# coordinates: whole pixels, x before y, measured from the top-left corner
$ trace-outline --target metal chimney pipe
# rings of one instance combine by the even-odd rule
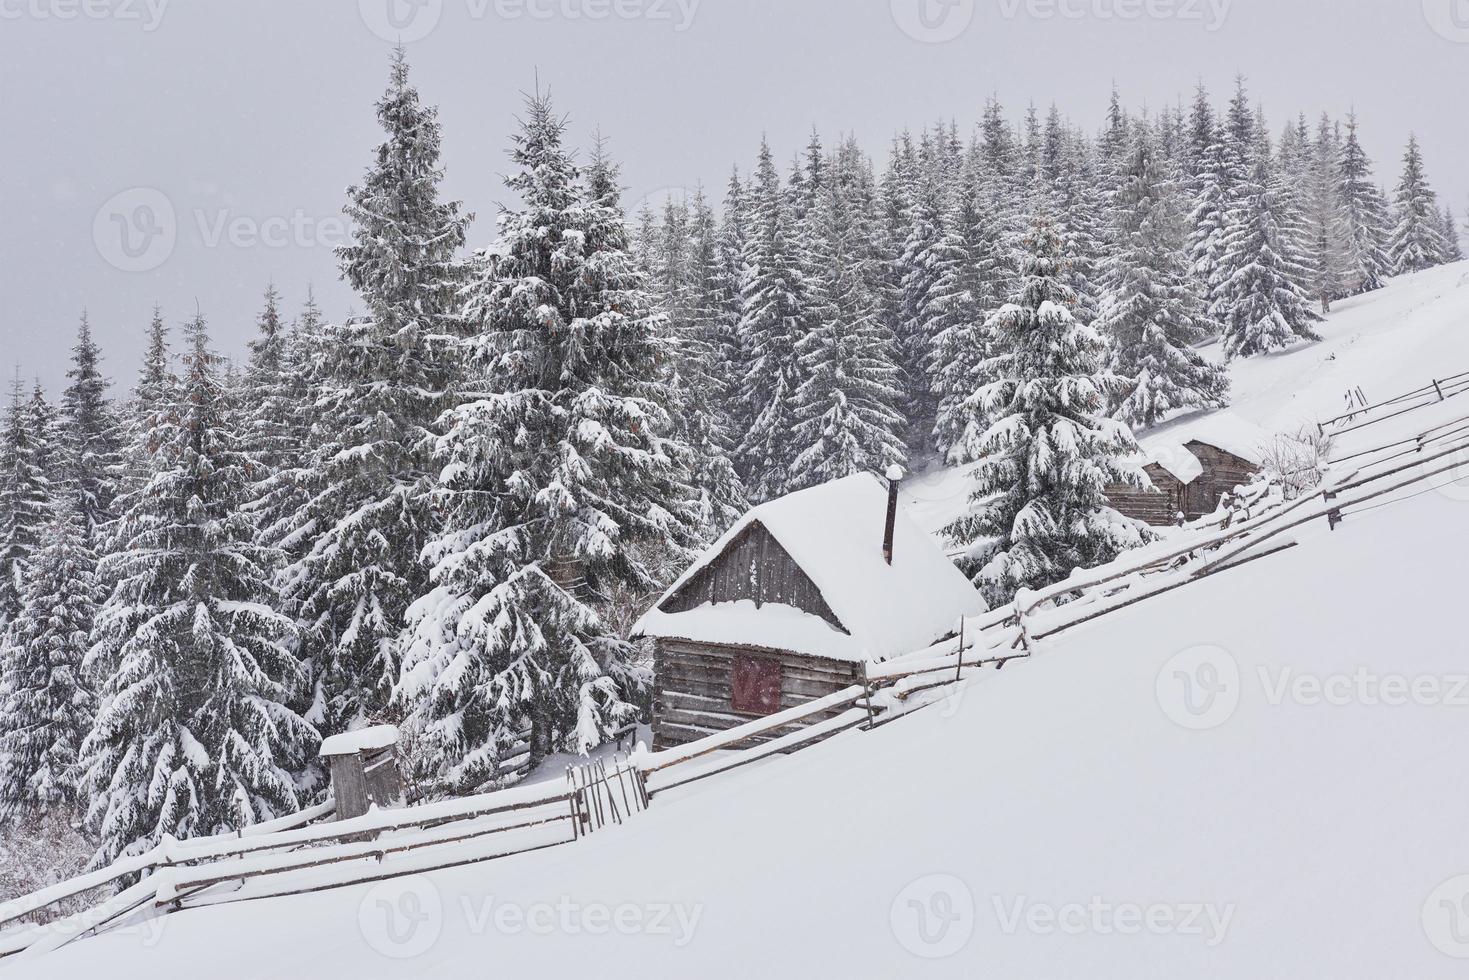
[[[896,512],[898,501],[899,486],[904,474],[903,468],[896,464],[892,464],[887,469],[885,474],[888,481],[888,497],[883,544],[883,554],[884,560],[888,565],[892,565],[893,555]]]

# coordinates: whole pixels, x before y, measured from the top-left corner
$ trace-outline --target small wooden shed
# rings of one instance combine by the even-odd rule
[[[371,803],[383,808],[403,806],[404,793],[397,755],[398,729],[391,725],[379,725],[334,735],[323,740],[318,756],[329,763],[332,792],[336,805],[336,819],[341,820],[366,814]]]
[[[798,492],[754,508],[693,564],[634,626],[634,635],[655,638],[654,748],[681,744],[838,691],[862,679],[862,664],[917,650],[955,633],[960,618],[984,612],[984,601],[932,538],[903,514],[896,498],[898,470],[886,486],[874,475],[859,474]]]
[[[1270,438],[1264,430],[1227,413],[1219,414],[1168,429],[1145,441],[1143,467],[1152,486],[1142,490],[1122,484],[1108,486],[1107,497],[1119,513],[1161,527],[1206,516],[1216,511],[1224,495],[1250,482],[1261,469],[1264,449]]]

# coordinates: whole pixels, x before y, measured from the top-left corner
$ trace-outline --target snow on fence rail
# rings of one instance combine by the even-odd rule
[[[1439,379],[1435,379],[1425,386],[1381,402],[1355,407],[1345,413],[1318,423],[1318,432],[1324,435],[1342,435],[1446,400],[1451,397],[1469,391],[1469,371]],[[1365,421],[1327,432],[1329,428],[1342,422],[1354,422],[1357,418],[1385,408],[1396,408],[1391,413],[1370,418]]]
[[[567,843],[642,810],[661,793],[857,729],[871,729],[941,700],[936,693],[990,668],[1030,656],[1037,641],[1157,595],[1294,546],[1284,535],[1310,522],[1325,519],[1333,529],[1350,510],[1463,467],[1452,458],[1469,448],[1468,415],[1346,459],[1413,446],[1344,475],[1289,503],[1258,488],[1241,497],[1233,510],[1190,524],[1180,536],[1101,568],[1081,571],[1047,589],[1019,594],[1012,604],[964,621],[957,637],[884,663],[866,665],[863,683],[670,749],[654,753],[641,746],[608,773],[601,763],[570,768],[565,790],[538,784],[323,823],[335,810],[331,802],[234,834],[162,843],[145,853],[0,905],[0,926],[20,920],[56,903],[140,874],[143,880],[60,922],[0,933],[0,954],[36,955],[131,916],[319,890],[488,860]],[[842,712],[750,748],[734,748],[745,740],[841,708]]]

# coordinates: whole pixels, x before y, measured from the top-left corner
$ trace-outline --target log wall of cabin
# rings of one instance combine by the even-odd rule
[[[1125,516],[1156,526],[1166,526],[1176,524],[1183,501],[1183,485],[1174,477],[1158,464],[1149,464],[1144,469],[1154,488],[1141,490],[1128,484],[1110,484],[1104,491],[1112,507]]]
[[[725,550],[660,605],[662,611],[670,613],[687,611],[706,603],[752,600],[758,606],[768,602],[789,605],[820,617],[837,629],[846,632],[816,586],[790,555],[759,522],[755,522],[726,546]]]
[[[655,644],[655,681],[653,711],[654,750],[690,742],[761,717],[757,714],[735,711],[731,705],[733,663],[736,655],[775,661],[781,665],[780,710],[797,706],[861,682],[861,665],[768,649],[660,638]],[[740,747],[757,744],[836,715],[845,709],[839,708],[746,740]]]
[[[1193,519],[1214,513],[1223,495],[1251,482],[1259,467],[1239,457],[1211,445],[1193,440],[1184,446],[1202,462],[1203,474],[1187,487],[1184,498],[1184,510],[1187,517]]]

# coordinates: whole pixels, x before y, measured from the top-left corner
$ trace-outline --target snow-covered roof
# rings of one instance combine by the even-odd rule
[[[1263,453],[1273,437],[1269,431],[1231,412],[1215,412],[1208,415],[1167,426],[1157,433],[1142,440],[1142,464],[1155,463],[1186,485],[1201,476],[1204,469],[1197,457],[1186,448],[1186,444],[1197,441],[1227,452],[1257,466],[1263,464]]]
[[[319,757],[325,758],[381,749],[396,744],[399,737],[399,731],[395,726],[384,724],[333,735],[324,740],[319,751]]]
[[[982,598],[929,534],[920,529],[899,506],[895,521],[893,565],[885,563],[881,549],[887,502],[887,490],[874,475],[858,474],[797,492],[753,508],[700,557],[634,627],[634,635],[759,646],[848,661],[878,660],[919,649],[955,631],[960,616],[973,616],[986,610]],[[737,536],[758,521],[809,577],[847,633],[843,633],[819,617],[788,605],[749,601],[706,603],[688,611],[668,613],[657,607],[718,557]]]

